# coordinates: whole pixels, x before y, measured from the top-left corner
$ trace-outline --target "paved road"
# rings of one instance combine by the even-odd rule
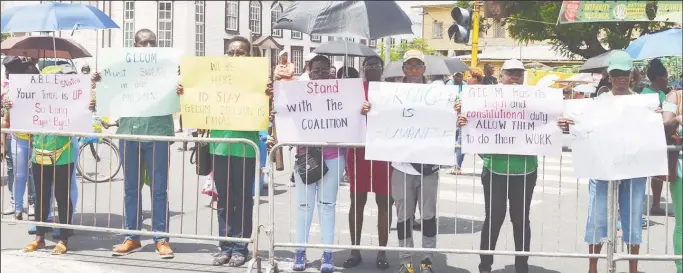
[[[216,242],[179,239],[170,240],[177,256],[172,260],[162,261],[157,258],[151,239],[143,237],[146,246],[141,252],[124,257],[114,258],[110,256],[110,248],[121,241],[121,235],[80,231],[70,241],[71,249],[68,255],[52,258],[47,250],[29,254],[21,254],[21,248],[33,238],[26,233],[26,225],[1,224],[1,272],[140,272],[241,272],[245,270],[211,266],[212,254],[217,251]],[[573,174],[571,154],[565,153],[560,166],[560,157],[540,160],[542,170],[533,197],[531,216],[533,251],[572,253],[586,253],[588,247],[582,242],[587,208],[587,181],[576,179]],[[457,177],[441,173],[438,207],[439,225],[439,248],[477,249],[483,217],[484,205],[481,183],[476,175],[481,169],[481,161],[469,155],[465,162],[465,174]],[[207,207],[209,197],[197,193],[205,182],[194,175],[194,167],[188,164],[190,152],[179,152],[173,147],[170,191],[171,231],[175,233],[209,235],[217,235],[217,225],[213,211]],[[80,181],[81,200],[75,222],[84,225],[104,227],[122,227],[123,184],[120,173],[114,182],[97,184]],[[289,186],[289,172],[276,172],[273,186],[275,191],[276,227],[274,234],[277,242],[291,242],[294,238],[294,191]],[[671,253],[671,236],[674,218],[652,217],[649,229],[643,233],[644,240],[649,240],[650,244],[644,245],[641,252],[655,254]],[[478,256],[474,255],[435,254],[435,272],[477,273]],[[587,261],[580,259],[537,258],[531,257],[532,273],[585,272]],[[349,244],[348,211],[350,204],[347,184],[341,184],[338,197],[335,244]],[[372,196],[366,205],[363,244],[377,245],[376,216],[377,210]],[[643,272],[674,272],[673,262],[642,262],[639,269]],[[511,224],[506,220],[498,244],[498,250],[514,250]],[[339,270],[345,272],[378,272],[374,267],[375,252],[364,252],[364,264],[355,269]],[[292,249],[276,249],[278,267],[288,272],[293,254]],[[495,273],[513,272],[514,258],[496,257],[494,268]],[[146,186],[143,191],[144,203],[143,208],[147,213],[145,228],[149,228],[149,191]],[[321,242],[317,216],[311,230],[311,243]],[[261,200],[261,223],[266,223],[268,216],[267,197]],[[263,234],[258,254],[266,258],[268,237]],[[336,264],[340,267],[350,251],[335,251]],[[309,249],[309,260],[316,265],[322,252]],[[389,245],[397,245],[396,230],[392,228]],[[392,268],[398,264],[397,253],[389,253]],[[618,263],[618,272],[626,272],[626,264]],[[2,194],[6,196],[7,187],[2,187]],[[414,237],[421,238],[418,231]],[[317,272],[312,268],[306,272]]]

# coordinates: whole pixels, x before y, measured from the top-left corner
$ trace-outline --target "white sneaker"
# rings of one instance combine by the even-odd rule
[[[15,206],[14,202],[11,202],[9,206],[2,212],[4,216],[5,215],[10,215],[15,213]]]
[[[28,216],[34,216],[35,214],[35,205],[29,205],[28,212]]]

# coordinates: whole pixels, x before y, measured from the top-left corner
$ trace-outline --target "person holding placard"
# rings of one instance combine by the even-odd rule
[[[683,159],[683,151],[678,151],[677,156],[675,152],[670,152],[669,156],[670,164],[675,170],[670,170],[670,190],[674,206],[675,225],[673,235],[674,254],[680,256],[683,252]],[[683,122],[682,118],[683,110],[683,90],[670,91],[663,105],[663,116],[666,134],[670,138],[669,144],[681,145],[681,136],[683,136]],[[681,261],[676,261],[677,273],[683,273],[683,265]]]
[[[141,166],[146,166],[147,173],[151,174],[152,210],[152,231],[157,232],[168,232],[168,226],[169,218],[167,192],[169,167],[169,142],[163,141],[134,141],[120,140],[119,146],[121,150],[122,164],[124,171],[124,214],[125,228],[131,230],[139,230],[143,227],[142,220],[142,202],[141,191],[143,183]],[[174,136],[174,124],[172,114],[163,116],[141,117],[121,117],[118,121],[119,127],[116,134],[159,136]],[[142,248],[139,235],[126,235],[123,243],[115,247],[112,252],[112,256],[122,256],[138,251]],[[141,29],[135,35],[134,47],[157,47],[157,37],[150,29]],[[156,251],[160,258],[169,259],[174,257],[174,253],[168,242],[170,238],[155,236]],[[93,76],[93,83],[101,80],[100,72],[96,72]],[[96,107],[94,99],[91,103],[91,111]]]
[[[302,147],[297,147],[296,164],[294,174],[297,210],[296,215],[296,241],[299,245],[308,243],[315,205],[317,202],[322,236],[322,243],[328,245],[334,245],[337,192],[345,167],[345,150],[336,148]],[[310,80],[322,80],[329,79],[330,61],[326,56],[318,55],[310,59]],[[331,249],[325,249],[321,261],[320,271],[326,273],[334,272],[335,268]],[[307,261],[305,249],[297,249],[292,267],[293,271],[305,271]]]
[[[463,91],[463,85],[468,85],[464,81],[464,76],[462,72],[457,72],[453,74],[453,79],[448,82],[448,85],[452,85],[457,86],[458,90],[458,96]],[[456,167],[448,171],[448,174],[454,175],[458,175],[462,174],[462,164],[464,160],[464,155],[460,149],[456,149]],[[462,146],[462,131],[460,128],[457,133],[457,143]]]
[[[365,160],[365,148],[352,148],[347,151],[346,159],[347,173],[350,183],[350,195],[351,203],[349,211],[349,224],[352,245],[360,245],[365,206],[369,192],[374,192],[378,211],[378,222],[379,246],[387,246],[392,210],[393,201],[390,196],[390,170],[388,162],[380,161],[371,161]],[[373,81],[380,82],[384,65],[382,60],[377,56],[366,57],[363,63],[363,70],[366,81],[364,82],[365,94],[367,100],[368,84]],[[360,250],[352,250],[349,257],[344,263],[344,268],[352,268],[358,266],[362,261]],[[376,261],[376,268],[383,270],[389,267],[385,251],[378,251]]]
[[[529,217],[532,198],[537,179],[537,156],[499,154],[487,155],[482,154],[483,168],[481,176],[485,199],[485,218],[481,233],[480,250],[495,250],[496,245],[501,228],[505,219],[508,200],[516,251],[530,251],[531,231]],[[512,59],[505,61],[501,69],[501,82],[505,85],[522,85],[525,68],[522,61]],[[515,256],[515,273],[529,273],[528,256]],[[490,273],[493,262],[493,255],[480,255],[479,271],[483,273]],[[464,115],[460,115],[457,122],[460,127],[467,125],[467,119]],[[461,100],[457,100],[455,107],[456,112],[460,112]]]
[[[643,207],[645,200],[645,193],[647,185],[647,177],[636,177],[638,178],[625,179],[617,181],[610,181],[591,179],[589,183],[589,204],[585,235],[585,242],[589,244],[589,254],[597,254],[601,252],[602,244],[601,240],[607,236],[607,227],[608,209],[607,205],[608,191],[608,183],[618,183],[618,192],[619,214],[622,225],[623,240],[629,247],[629,254],[639,254],[639,247],[642,240],[642,221]],[[608,74],[611,85],[611,90],[599,96],[611,96],[632,95],[638,94],[630,89],[630,85],[633,68],[633,59],[629,54],[623,51],[615,51],[609,58]],[[597,273],[598,258],[590,258],[589,263],[589,273]],[[638,260],[629,260],[629,273],[638,273]],[[562,129],[566,131],[573,121],[568,120]]]
[[[413,223],[416,206],[420,206],[420,210],[422,218],[422,248],[436,248],[436,233],[437,229],[436,212],[439,172],[440,166],[436,165],[401,162],[391,162],[393,169],[391,176],[391,194],[396,207],[398,220],[397,226],[399,243],[400,247],[412,248],[414,243],[412,237]],[[409,50],[404,54],[402,67],[404,74],[403,83],[422,84],[428,84],[424,74],[426,70],[424,55],[420,50]],[[412,255],[409,251],[399,252],[401,266],[396,273],[414,273],[415,269],[412,263]],[[425,253],[420,265],[419,273],[432,273],[432,253]],[[367,101],[363,106],[362,114],[367,114],[371,109],[371,104]]]

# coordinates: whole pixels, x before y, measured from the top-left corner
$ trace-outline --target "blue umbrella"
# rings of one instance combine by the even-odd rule
[[[683,33],[680,28],[676,29],[671,29],[664,31],[639,37],[639,38],[633,41],[625,50],[628,53],[636,60],[648,59],[669,56],[682,56],[683,37]]]
[[[107,15],[95,7],[81,4],[71,4],[52,2],[39,4],[14,7],[6,10],[1,14],[1,33],[24,32],[45,32],[80,29],[102,29],[119,28],[119,26]]]

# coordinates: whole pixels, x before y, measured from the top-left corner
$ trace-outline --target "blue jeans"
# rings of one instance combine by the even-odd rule
[[[214,155],[214,181],[218,198],[217,218],[218,220],[219,236],[223,237],[240,238],[250,238],[252,234],[253,222],[253,206],[254,201],[253,194],[254,184],[256,176],[256,163],[255,158],[248,158],[233,156],[226,156]],[[248,253],[248,243],[238,243],[222,241],[218,244],[221,252],[230,255],[234,252],[241,254],[246,257]]]
[[[642,222],[643,206],[645,198],[646,182],[647,178],[637,178],[621,180],[618,186],[618,200],[619,208],[618,210],[622,225],[623,239],[626,244],[633,245],[639,245],[642,241]],[[601,239],[607,237],[607,207],[608,183],[617,183],[600,180],[593,180],[591,179],[589,183],[589,200],[588,217],[586,227],[585,242],[589,244],[601,244]]]
[[[124,214],[125,228],[129,230],[139,230],[143,227],[141,190],[144,184],[144,180],[142,176],[143,172],[140,167],[144,164],[151,180],[152,218],[152,230],[155,232],[168,232],[169,213],[167,195],[169,155],[169,143],[164,141],[144,142],[120,140],[119,147],[123,159],[124,177]],[[140,235],[125,235],[128,240],[140,241]],[[155,236],[153,241],[157,242],[170,240],[166,237],[159,237]]]
[[[457,168],[462,168],[462,164],[464,160],[464,155],[462,152],[461,148],[456,150],[457,165]],[[458,135],[457,138],[457,144],[462,145],[462,130],[459,129]]]
[[[4,155],[3,155],[6,162],[7,170],[7,182],[11,203],[14,204],[13,186],[14,182],[14,169],[12,157],[12,153],[11,136],[8,140],[6,137],[6,143],[5,148]]]
[[[14,176],[13,186],[15,202],[15,209],[18,213],[24,211],[24,195],[28,185],[28,199],[29,205],[35,204],[35,191],[33,179],[29,180],[31,178],[29,169],[30,157],[29,140],[24,140],[13,136],[11,142],[13,169],[15,177]]]
[[[334,243],[335,229],[336,201],[339,183],[343,177],[343,173],[346,165],[345,156],[342,155],[334,159],[325,159],[324,161],[329,171],[324,175],[321,181],[309,184],[304,184],[301,177],[298,174],[294,175],[296,186],[296,202],[297,206],[296,217],[296,243],[301,244],[309,243],[309,235],[315,204],[318,203],[318,212],[322,235],[322,244],[326,244],[330,245]]]

